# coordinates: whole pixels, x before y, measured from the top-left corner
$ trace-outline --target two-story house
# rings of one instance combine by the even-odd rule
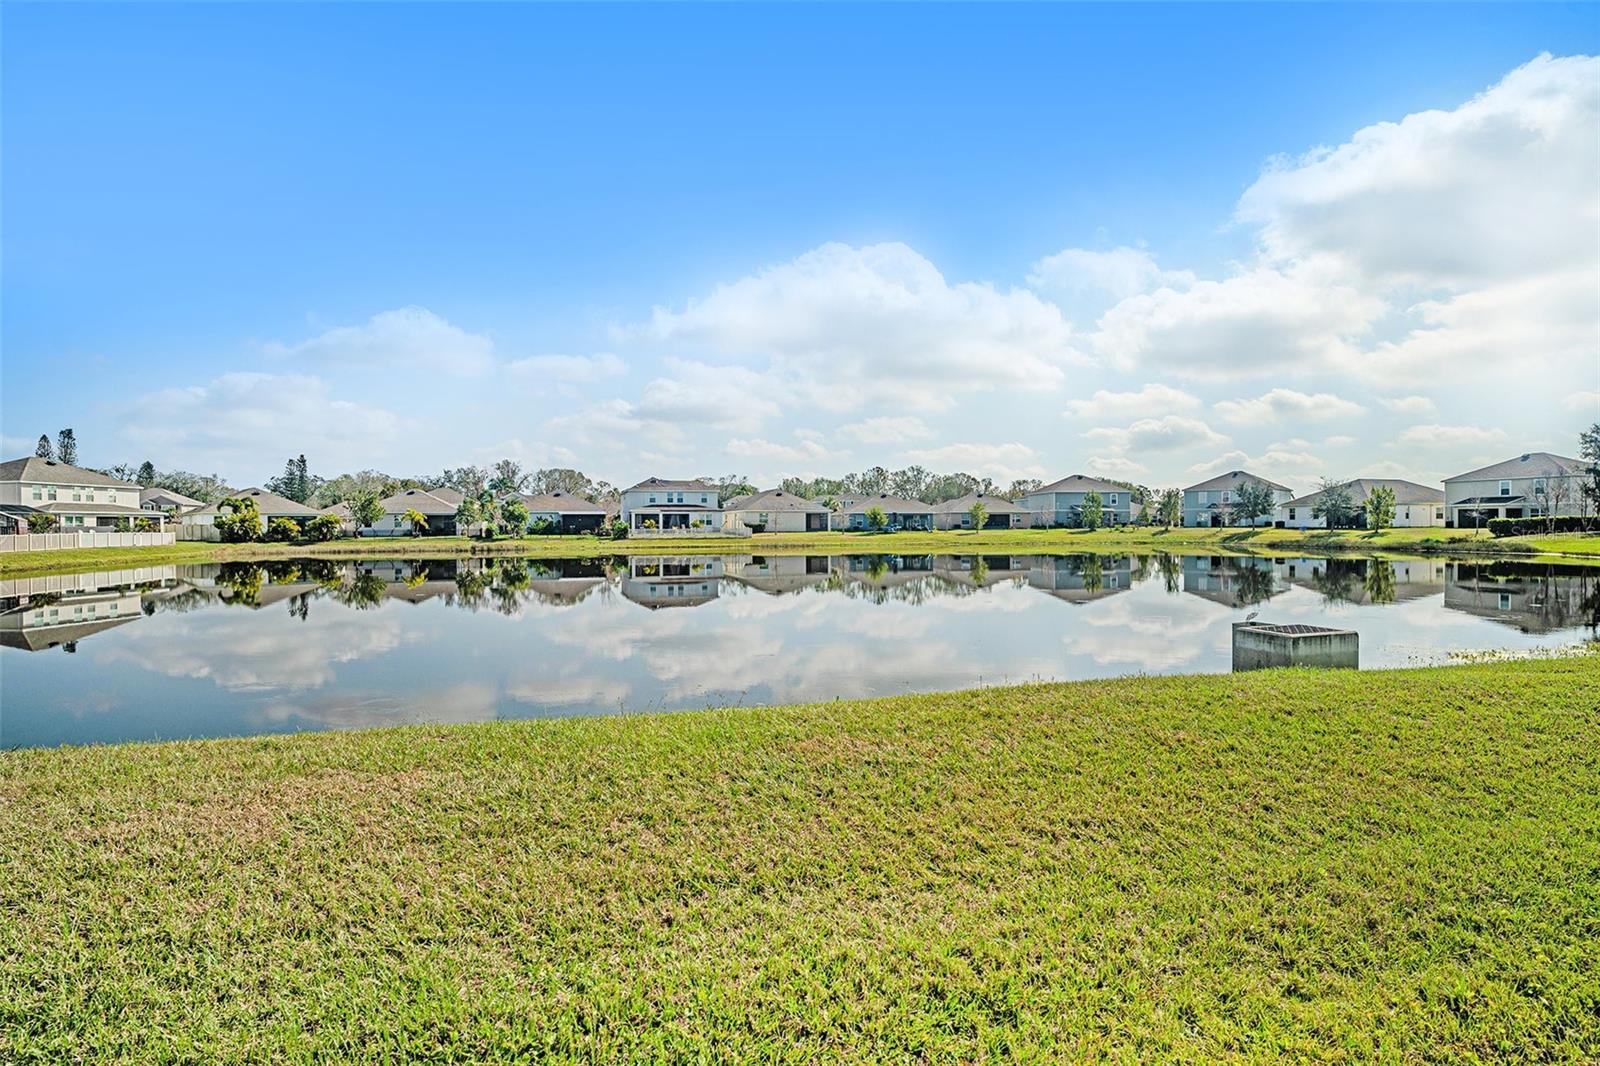
[[[1545,452],[1533,452],[1448,478],[1443,482],[1447,525],[1455,527],[1483,526],[1492,518],[1529,518],[1549,515],[1574,516],[1584,513],[1583,484],[1587,475],[1587,467],[1582,461]]]
[[[1232,470],[1183,489],[1182,500],[1182,525],[1189,527],[1221,527],[1241,525],[1270,526],[1274,523],[1277,509],[1291,500],[1294,494],[1288,487],[1246,471]],[[1256,516],[1247,524],[1238,512],[1239,493],[1247,485],[1264,486],[1272,491],[1272,506],[1263,514]]]
[[[1021,502],[1033,526],[1082,526],[1084,502],[1089,493],[1097,493],[1100,499],[1101,526],[1123,525],[1131,523],[1134,511],[1132,494],[1126,486],[1083,474],[1074,474],[1035,490],[1024,497]]]
[[[1380,488],[1388,488],[1394,492],[1394,511],[1392,525],[1396,527],[1445,526],[1444,494],[1441,490],[1400,479],[1372,478],[1357,478],[1345,484],[1355,511],[1353,516],[1355,527],[1367,528],[1367,505],[1374,491]],[[1292,499],[1277,508],[1277,523],[1289,529],[1319,529],[1328,527],[1326,518],[1317,513],[1325,494],[1322,489],[1312,493]]]
[[[720,533],[722,525],[720,502],[717,489],[698,480],[673,480],[651,477],[621,492],[621,516],[631,535]]]
[[[124,525],[131,527],[142,519],[151,521],[157,529],[164,528],[165,515],[141,510],[139,485],[87,469],[36,456],[0,463],[0,533],[27,533],[38,516],[52,516],[54,531],[65,532],[113,531]]]

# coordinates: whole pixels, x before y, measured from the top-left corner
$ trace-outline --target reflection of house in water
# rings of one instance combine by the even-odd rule
[[[830,557],[818,555],[786,555],[782,556],[750,556],[730,557],[727,561],[727,575],[756,590],[774,595],[797,592],[826,585],[831,573]]]
[[[888,598],[890,593],[895,598],[920,599],[927,595],[934,571],[933,555],[866,554],[837,557],[833,560],[835,583],[847,591],[852,588],[872,593],[880,600]]]
[[[1183,556],[1181,560],[1183,592],[1231,607],[1246,606],[1262,602],[1287,590],[1287,576],[1278,574],[1273,560],[1259,557]]]
[[[628,570],[621,582],[621,591],[625,598],[652,609],[703,604],[717,598],[724,569],[722,558],[712,556],[686,556],[682,557],[631,557],[628,561]]]
[[[934,571],[948,581],[958,585],[985,588],[1006,582],[1026,579],[1036,562],[1035,556],[987,555],[941,555],[934,558]]]
[[[570,560],[531,560],[526,564],[529,575],[528,589],[539,602],[554,606],[569,606],[579,602],[606,583],[608,563],[603,558]]]
[[[1128,556],[1075,555],[1071,556],[1038,556],[1033,558],[1026,577],[1030,586],[1071,603],[1084,603],[1129,590],[1132,586],[1132,559]]]
[[[358,561],[354,566],[355,571],[365,576],[377,579],[383,583],[382,598],[418,603],[457,592],[458,579],[463,572],[482,570],[482,560],[465,560],[381,559]]]
[[[1394,561],[1357,558],[1291,558],[1274,560],[1274,565],[1280,580],[1316,591],[1329,601],[1362,605],[1405,602],[1440,594],[1445,587],[1444,563],[1436,560]]]
[[[1600,573],[1583,566],[1542,565],[1499,561],[1487,563],[1445,563],[1444,607],[1490,619],[1529,633],[1539,634],[1566,629],[1588,628],[1592,634],[1600,624]]]
[[[142,617],[142,603],[145,592],[158,592],[174,585],[176,568],[167,566],[67,575],[56,575],[0,581],[0,645],[34,652],[60,646],[72,651],[78,641]]]

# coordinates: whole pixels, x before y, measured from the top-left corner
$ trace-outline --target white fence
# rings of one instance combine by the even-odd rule
[[[194,523],[192,524],[182,524],[175,527],[177,539],[187,541],[221,542],[220,532],[215,525]]]
[[[0,535],[0,552],[61,550],[85,548],[103,548],[171,545],[175,543],[175,534],[171,532],[147,533],[84,532],[80,533],[57,533]]]

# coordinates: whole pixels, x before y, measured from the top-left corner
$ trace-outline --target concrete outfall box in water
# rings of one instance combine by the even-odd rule
[[[1237,672],[1277,667],[1298,666],[1329,668],[1358,668],[1359,636],[1356,631],[1301,624],[1280,624],[1246,621],[1232,624],[1232,670]]]

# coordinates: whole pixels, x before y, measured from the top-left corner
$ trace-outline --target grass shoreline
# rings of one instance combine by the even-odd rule
[[[1600,1054],[1600,710],[1600,656],[1359,673],[1293,671],[1065,683],[805,706],[6,752],[0,763],[0,1059],[10,1062],[407,1060],[937,1059],[1588,1060]]]
[[[585,536],[503,539],[490,542],[460,537],[353,538],[312,545],[180,543],[168,547],[20,552],[0,554],[0,578],[64,571],[194,562],[238,561],[298,557],[327,558],[369,557],[442,558],[509,556],[532,558],[589,557],[606,555],[947,553],[1050,554],[1168,551],[1194,554],[1413,557],[1435,555],[1562,561],[1600,565],[1600,534],[1564,534],[1494,539],[1472,530],[1412,529],[1325,532],[1276,529],[1176,529],[950,531],[880,534],[833,532],[817,534],[762,534],[750,538],[614,540]]]

